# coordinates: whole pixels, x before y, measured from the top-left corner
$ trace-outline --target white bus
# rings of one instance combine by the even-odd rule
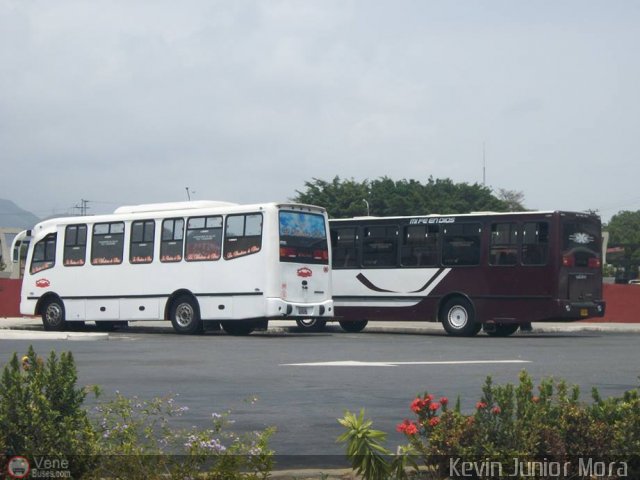
[[[20,310],[23,315],[41,315],[45,330],[63,330],[73,322],[95,321],[98,327],[109,329],[133,320],[170,320],[176,332],[190,334],[202,332],[204,321],[218,321],[227,333],[242,335],[266,326],[268,319],[328,318],[333,316],[327,213],[322,207],[297,204],[276,204],[238,205],[225,202],[198,201],[120,207],[110,215],[58,218],[39,223],[32,229],[21,294]]]

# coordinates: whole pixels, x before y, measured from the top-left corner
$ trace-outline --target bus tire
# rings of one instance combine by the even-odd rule
[[[233,321],[222,321],[221,324],[222,329],[229,335],[240,336],[245,336],[251,334],[255,329],[255,323],[251,321],[245,320],[237,320]]]
[[[202,332],[203,327],[197,302],[191,295],[182,295],[173,300],[170,312],[170,318],[173,327],[176,332],[182,334],[197,334]]]
[[[493,330],[486,331],[487,335],[494,337],[506,337],[511,335],[517,331],[520,326],[517,324],[497,324]]]
[[[440,312],[440,319],[446,332],[450,335],[455,336],[464,336],[468,337],[476,335],[482,327],[481,323],[476,323],[474,309],[472,303],[464,297],[454,297],[446,302]]]
[[[63,301],[56,297],[57,298],[51,298],[46,301],[42,308],[42,319],[44,330],[49,331],[63,331],[66,329],[67,323],[65,319],[65,311]]]
[[[299,329],[304,331],[311,332],[319,332],[323,331],[326,325],[326,320],[317,318],[308,318],[296,320],[296,324],[298,325]]]
[[[347,332],[352,333],[356,333],[360,332],[365,328],[368,323],[368,320],[358,320],[354,321],[339,321],[341,328]]]

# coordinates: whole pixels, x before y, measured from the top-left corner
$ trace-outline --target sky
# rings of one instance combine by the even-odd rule
[[[96,0],[0,0],[0,195],[41,217],[68,212],[87,199],[90,213],[110,212],[120,205],[206,199],[248,203],[289,200],[312,178],[413,179],[425,182],[430,176],[523,192],[525,206],[531,209],[598,210],[605,221],[620,210],[640,210],[640,1],[547,0],[196,0],[176,1]]]

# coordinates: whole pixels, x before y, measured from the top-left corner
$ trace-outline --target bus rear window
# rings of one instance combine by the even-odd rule
[[[323,215],[299,212],[281,211],[279,215],[280,255],[280,260],[284,262],[319,264],[329,264],[327,236],[325,225],[325,219]]]
[[[570,267],[583,267],[600,268],[600,227],[599,223],[577,219],[563,222],[563,266]]]

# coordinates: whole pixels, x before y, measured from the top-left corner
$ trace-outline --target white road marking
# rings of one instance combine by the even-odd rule
[[[392,367],[406,365],[471,365],[494,364],[514,364],[531,363],[531,361],[523,360],[479,360],[457,361],[426,361],[404,362],[375,362],[353,361],[340,361],[318,362],[282,364],[279,366],[379,366]]]

